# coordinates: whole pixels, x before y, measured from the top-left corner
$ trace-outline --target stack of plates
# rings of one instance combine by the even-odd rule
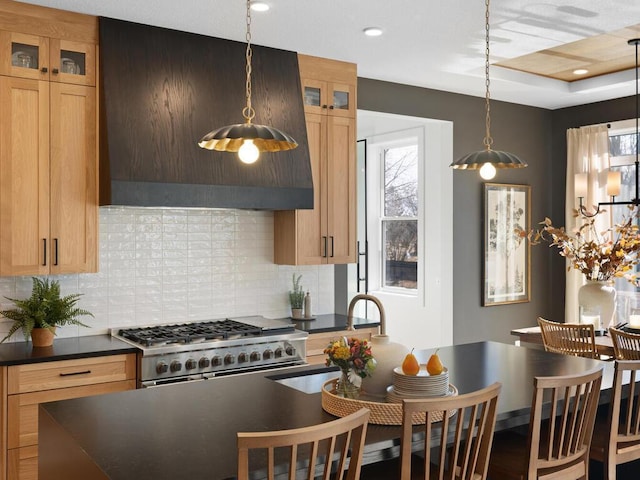
[[[439,375],[429,375],[424,366],[421,366],[419,373],[415,376],[409,375],[405,375],[400,367],[394,368],[394,384],[387,389],[387,401],[393,403],[400,403],[403,398],[420,398],[451,395],[454,392],[449,383],[449,377],[447,368]]]

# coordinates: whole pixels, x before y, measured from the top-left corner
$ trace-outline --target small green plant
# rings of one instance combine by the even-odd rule
[[[305,295],[304,290],[300,284],[300,282],[302,275],[296,276],[295,272],[292,277],[293,289],[289,293],[289,298],[292,309],[303,309],[304,297]]]
[[[5,317],[14,321],[8,333],[0,342],[1,344],[21,328],[26,341],[34,328],[46,328],[53,331],[54,327],[66,325],[75,325],[89,327],[76,319],[80,316],[86,315],[93,316],[89,311],[78,308],[76,304],[81,294],[72,294],[61,298],[59,282],[55,281],[43,280],[33,277],[33,284],[31,296],[25,299],[19,299],[5,298],[14,302],[16,308],[0,312]]]

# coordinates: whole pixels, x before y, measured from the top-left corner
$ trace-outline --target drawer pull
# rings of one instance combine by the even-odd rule
[[[87,370],[83,371],[67,373],[59,373],[60,377],[63,377],[77,375],[90,374],[91,372],[91,370]]]

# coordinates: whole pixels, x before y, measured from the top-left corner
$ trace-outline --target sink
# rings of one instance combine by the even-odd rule
[[[336,367],[317,367],[319,368],[310,369],[299,372],[269,376],[268,378],[276,382],[299,391],[309,394],[320,393],[324,383],[332,379],[340,377],[340,370]]]

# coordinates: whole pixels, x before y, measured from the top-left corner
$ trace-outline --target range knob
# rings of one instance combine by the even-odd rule
[[[238,356],[238,363],[246,363],[248,360],[248,356],[246,352],[241,352]]]
[[[287,355],[290,356],[296,355],[295,354],[296,350],[295,349],[292,345],[287,345],[285,350]]]
[[[283,355],[284,351],[282,347],[277,347],[275,351],[275,358],[281,358]]]
[[[255,351],[253,351],[250,355],[250,360],[251,362],[258,361],[261,359],[261,356],[259,352]]]
[[[235,356],[232,354],[226,354],[224,358],[224,363],[225,365],[229,365],[235,363]]]
[[[205,357],[203,357],[199,360],[198,364],[200,368],[205,368],[209,366],[210,365],[210,361],[209,358]]]
[[[172,361],[170,365],[170,371],[173,372],[177,372],[181,370],[182,368],[182,364],[181,362],[176,360],[177,361]]]
[[[215,367],[215,366],[219,366],[222,365],[222,359],[219,355],[215,355],[211,360],[211,365]],[[233,363],[232,361],[231,363]]]
[[[191,359],[190,357],[185,363],[185,368],[188,370],[192,370],[197,368],[197,363],[195,359]]]
[[[161,361],[156,366],[156,371],[158,374],[162,374],[167,372],[169,367],[168,366],[165,362]]]
[[[265,360],[271,359],[273,356],[273,351],[270,349],[266,349],[263,353],[263,355],[262,355]]]

